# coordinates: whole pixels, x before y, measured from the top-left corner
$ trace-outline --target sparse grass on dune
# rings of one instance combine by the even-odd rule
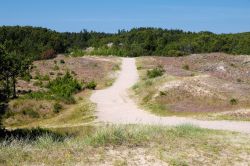
[[[229,55],[227,56],[221,54],[223,63],[215,63],[212,57],[220,59],[219,55],[211,54],[205,55],[194,55],[186,57],[177,58],[151,57],[138,57],[136,63],[140,78],[139,82],[132,88],[132,96],[138,103],[144,109],[160,116],[186,116],[200,119],[213,120],[235,120],[242,121],[240,120],[248,121],[250,116],[249,109],[249,98],[246,92],[248,92],[250,87],[246,84],[237,83],[232,80],[227,79],[222,76],[223,74],[232,77],[242,67],[239,62],[237,70],[231,72],[231,68],[226,64],[233,63],[233,57]],[[159,66],[163,68],[165,72],[157,77],[152,77],[148,76],[149,71],[159,68]],[[222,66],[226,66],[226,70],[230,70],[231,74],[218,69]],[[192,64],[190,58],[200,62],[202,64]],[[241,72],[239,77],[241,77],[247,72],[243,69]],[[242,57],[236,57],[238,60],[243,62],[244,58]],[[182,64],[186,64],[183,68]],[[245,111],[239,111],[241,110],[247,110]],[[225,115],[224,112],[228,112]]]
[[[2,140],[0,144],[0,162],[4,165],[14,165],[18,164],[25,165],[39,165],[43,164],[48,165],[75,165],[79,164],[92,165],[97,165],[104,163],[111,165],[125,161],[127,165],[144,164],[148,164],[161,163],[161,165],[165,163],[172,165],[199,165],[203,164],[210,165],[236,165],[250,163],[250,139],[249,135],[229,132],[217,131],[203,129],[190,125],[184,125],[171,128],[170,127],[148,126],[129,125],[125,126],[116,126],[94,127],[85,134],[80,133],[79,127],[74,134],[71,129],[71,134],[64,135],[63,139],[55,139],[55,135],[51,134],[39,135],[35,140],[11,138]],[[63,128],[60,132],[58,129],[55,133],[63,133]],[[81,128],[83,133],[85,128]]]

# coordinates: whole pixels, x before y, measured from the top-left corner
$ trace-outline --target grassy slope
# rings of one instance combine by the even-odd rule
[[[70,165],[85,164],[96,165],[104,163],[108,165],[127,165],[146,164],[150,165],[155,164],[163,165],[167,163],[171,165],[241,165],[245,165],[250,162],[250,139],[249,135],[233,133],[231,132],[215,131],[197,128],[193,126],[187,125],[180,126],[173,128],[169,128],[153,126],[109,126],[93,128],[88,132],[83,134],[86,128],[82,128],[74,129],[79,132],[75,132],[72,128],[68,129],[71,133],[75,133],[72,137],[67,136],[63,139],[59,140],[48,134],[43,136],[39,136],[36,140],[32,141],[16,139],[0,142],[0,162],[4,165],[13,165],[17,164],[26,165],[38,165],[42,164],[49,165],[59,165],[63,164]]]
[[[91,95],[91,91],[85,91],[78,94],[77,95],[78,98],[76,104],[71,105],[67,106],[68,107],[61,111],[61,113],[56,116],[44,119],[38,119],[28,124],[19,124],[18,126],[14,126],[8,127],[6,127],[10,129],[19,128],[28,128],[39,127],[54,128],[66,126],[83,125],[85,125],[89,123],[94,119],[95,119],[94,114],[95,105],[89,101],[89,96]]]

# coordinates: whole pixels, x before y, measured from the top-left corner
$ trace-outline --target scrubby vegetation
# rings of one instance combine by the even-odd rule
[[[90,81],[92,82],[88,82],[86,85],[86,88],[89,89],[95,90],[93,89],[95,89],[97,85],[95,81]]]
[[[62,77],[57,77],[55,80],[49,81],[48,85],[46,86],[48,89],[48,91],[45,91],[33,92],[23,97],[25,97],[35,99],[47,99],[52,100],[50,99],[58,100],[62,100],[65,102],[70,103],[74,102],[74,98],[71,96],[75,93],[81,90],[83,85],[71,76],[69,72],[68,72]]]
[[[158,77],[163,75],[165,70],[160,66],[160,67],[155,68],[147,71],[147,74],[148,78],[153,78]]]
[[[57,102],[57,103],[54,104],[53,108],[53,112],[58,113],[60,112],[62,108],[63,108],[61,104]]]

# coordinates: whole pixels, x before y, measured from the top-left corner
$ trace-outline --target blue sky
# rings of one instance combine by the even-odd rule
[[[188,31],[199,31],[206,30],[218,33],[230,33],[250,31],[250,0],[0,0],[0,25],[28,25],[45,27],[62,32],[67,31],[80,31],[81,29],[85,29],[106,32],[115,32],[119,29],[129,29],[135,27],[158,27],[170,29],[182,29]]]

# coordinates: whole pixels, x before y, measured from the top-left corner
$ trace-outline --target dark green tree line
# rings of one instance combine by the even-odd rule
[[[23,54],[35,60],[40,59],[53,58],[57,54],[71,52],[71,50],[83,50],[89,47],[94,47],[95,49],[92,54],[103,55],[132,56],[152,55],[167,56],[179,56],[198,53],[223,52],[233,54],[250,54],[250,32],[231,34],[215,34],[211,32],[203,31],[205,32],[187,32],[180,30],[172,30],[157,28],[135,28],[128,31],[123,30],[119,30],[118,33],[105,33],[83,30],[79,32],[69,32],[61,33],[44,28],[36,27],[4,26],[0,27],[0,28],[0,44],[5,45],[7,51]],[[108,43],[113,43],[112,47],[107,46]]]

